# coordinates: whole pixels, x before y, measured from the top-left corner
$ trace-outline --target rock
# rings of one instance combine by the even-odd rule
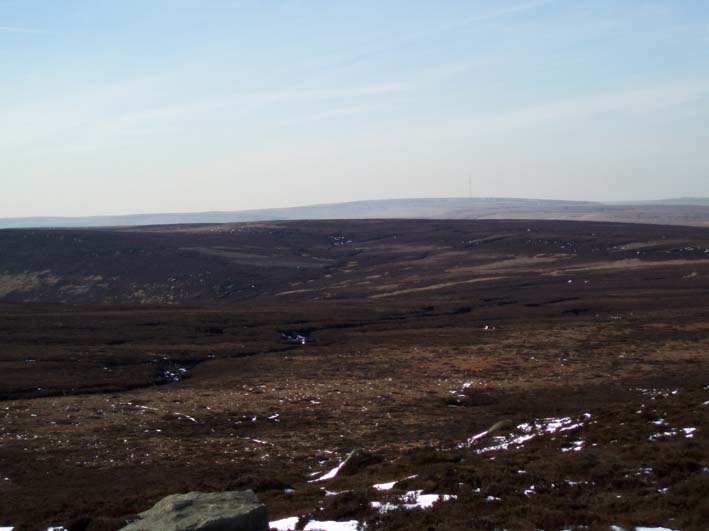
[[[164,498],[147,511],[140,513],[140,519],[124,527],[119,531],[268,531],[269,527],[266,507],[258,499],[252,490],[208,493],[193,492],[168,496]]]

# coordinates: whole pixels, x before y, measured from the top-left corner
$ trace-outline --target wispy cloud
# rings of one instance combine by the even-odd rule
[[[679,81],[671,83],[570,98],[495,115],[487,119],[483,118],[483,122],[504,127],[525,126],[540,122],[554,120],[574,120],[612,114],[648,114],[662,111],[668,108],[691,103],[709,95],[709,79]]]
[[[393,94],[400,93],[408,89],[407,85],[400,83],[386,83],[382,84],[374,84],[365,86],[341,88],[335,88],[316,90],[296,90],[276,91],[244,97],[247,99],[255,99],[259,101],[279,101],[283,102],[287,101],[304,100],[321,100],[347,98],[359,98],[388,95]]]
[[[338,108],[312,114],[303,118],[287,124],[289,126],[318,122],[325,120],[359,114],[375,112],[382,109],[382,105],[359,105],[357,106],[353,106]]]
[[[464,28],[475,24],[504,18],[541,8],[556,2],[558,0],[534,0],[491,11],[463,17],[428,28],[422,31],[416,32],[400,37],[396,42],[391,44],[395,47],[399,47],[413,42],[431,37],[457,29]]]
[[[459,16],[454,19],[431,25],[424,29],[390,37],[370,40],[353,49],[341,50],[306,62],[300,65],[301,69],[310,70],[313,74],[308,77],[312,81],[334,75],[338,72],[356,67],[361,64],[382,61],[386,55],[408,47],[422,41],[430,40],[440,35],[479,24],[520,14],[542,8],[559,0],[531,0],[498,9],[467,16]]]
[[[463,18],[459,20],[443,25],[437,27],[421,35],[433,34],[451,30],[459,27],[463,27],[480,22],[484,22],[503,18],[529,11],[538,9],[554,3],[557,0],[535,0],[514,5],[488,12]]]
[[[384,130],[378,135],[366,129],[348,138],[352,145],[363,149],[395,154],[399,152],[404,141],[412,153],[429,152],[455,153],[470,149],[471,142],[476,145],[495,144],[509,150],[509,133],[524,130],[542,130],[543,126],[559,123],[567,124],[581,132],[588,121],[600,116],[625,115],[631,119],[624,122],[632,124],[634,117],[671,111],[673,107],[693,104],[709,95],[709,79],[694,79],[607,92],[599,94],[587,94],[557,101],[545,102],[504,112],[499,112],[463,119],[416,122],[411,122]],[[288,154],[282,158],[297,158],[300,152],[322,153],[339,149],[339,139],[321,137],[314,141],[308,138],[290,143],[282,149]],[[314,147],[308,142],[317,142]]]
[[[409,89],[407,84],[387,82],[308,89],[302,88],[286,88],[261,92],[249,92],[226,94],[219,98],[200,99],[169,105],[154,105],[144,96],[163,89],[171,78],[156,77],[132,80],[83,91],[68,97],[55,97],[39,106],[33,105],[12,109],[0,109],[0,121],[10,125],[0,135],[1,150],[12,147],[15,152],[49,149],[55,152],[86,152],[125,142],[131,145],[177,132],[193,125],[223,120],[227,116],[235,122],[266,109],[277,107],[283,116],[296,116],[309,111],[309,115],[298,123],[320,121],[339,116],[370,111],[381,101],[389,102],[399,94]]]
[[[48,35],[57,35],[58,33],[54,32],[23,27],[15,26],[4,26],[0,25],[0,32],[4,32],[25,34]]]
[[[361,101],[366,101],[369,108],[373,100],[403,93],[409,89],[408,85],[401,83],[381,83],[352,87],[313,89],[289,89],[269,91],[257,93],[238,93],[228,96],[207,101],[198,101],[179,106],[142,111],[138,114],[151,118],[170,115],[174,117],[178,117],[207,115],[211,112],[230,112],[232,117],[240,116],[268,105],[283,105],[309,103],[315,103],[340,100]],[[351,105],[351,108],[364,106]]]

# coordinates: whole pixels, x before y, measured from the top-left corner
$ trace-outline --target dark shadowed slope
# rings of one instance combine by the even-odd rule
[[[173,226],[114,229],[41,229],[0,231],[0,301],[83,303],[208,303],[312,301],[335,299],[377,300],[422,295],[433,299],[471,290],[498,290],[513,278],[556,292],[567,280],[582,282],[594,277],[605,280],[611,272],[622,284],[624,275],[632,276],[634,283],[657,277],[657,271],[668,271],[670,283],[685,275],[693,275],[691,282],[704,281],[709,271],[709,230],[703,228],[561,221],[459,220],[333,220],[329,221],[286,221],[240,224]]]

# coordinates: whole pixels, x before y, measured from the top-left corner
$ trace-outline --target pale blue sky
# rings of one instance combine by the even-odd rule
[[[0,216],[75,215],[246,209],[377,198],[466,196],[471,175],[473,195],[603,200],[646,199],[709,194],[709,2],[702,0],[305,1],[145,0],[0,0]]]

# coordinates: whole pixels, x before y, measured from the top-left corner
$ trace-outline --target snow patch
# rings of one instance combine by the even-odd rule
[[[325,497],[336,496],[346,493],[350,492],[352,492],[348,490],[346,491],[341,491],[339,492],[324,490]]]
[[[355,520],[341,522],[333,521],[311,521],[305,526],[304,531],[357,531],[361,528],[359,522]]]
[[[373,488],[380,491],[384,491],[391,490],[397,482],[398,481],[393,481],[393,482],[377,484],[373,484]]]
[[[492,437],[495,444],[475,450],[477,454],[500,450],[504,450],[514,447],[519,447],[530,440],[540,435],[562,433],[582,427],[585,423],[576,421],[569,417],[561,418],[547,418],[535,420],[533,423],[524,423],[520,424],[516,427],[516,431],[521,433],[513,433]],[[471,437],[464,443],[458,446],[461,447],[472,446],[475,442],[487,436],[491,431],[488,430]],[[579,443],[572,443],[570,450],[577,451],[583,449],[583,442]],[[587,420],[591,419],[591,414],[585,413],[582,419]]]
[[[677,429],[673,428],[667,431],[661,432],[656,433],[649,436],[648,439],[649,441],[654,442],[661,439],[671,438],[683,433],[686,438],[693,438],[697,428],[687,427],[689,428],[685,428]]]
[[[173,413],[180,418],[182,418],[192,421],[190,422],[198,423],[198,422],[194,417],[178,412]]]
[[[422,490],[410,491],[398,498],[399,503],[383,503],[375,501],[370,503],[371,507],[378,510],[381,513],[402,509],[408,510],[417,509],[427,509],[441,501],[448,501],[457,499],[457,495],[435,494],[422,494]]]
[[[310,483],[328,480],[333,478],[336,477],[340,470],[343,466],[345,462],[344,460],[343,462],[338,465],[322,476],[314,480],[309,481]]]
[[[675,531],[671,529],[663,527],[656,527],[636,526],[634,531]],[[610,525],[610,531],[627,531],[623,527],[615,525]]]
[[[290,517],[270,522],[269,525],[269,529],[273,530],[282,531],[290,531],[294,530],[299,520],[299,517]]]
[[[384,491],[391,490],[398,482],[410,479],[413,479],[417,477],[417,475],[413,475],[402,479],[403,480],[399,480],[391,482],[378,484],[374,484],[373,487],[375,490]]]
[[[567,452],[572,451],[577,452],[583,449],[585,445],[585,441],[581,440],[578,441],[570,442],[570,446],[562,448],[562,452]]]

